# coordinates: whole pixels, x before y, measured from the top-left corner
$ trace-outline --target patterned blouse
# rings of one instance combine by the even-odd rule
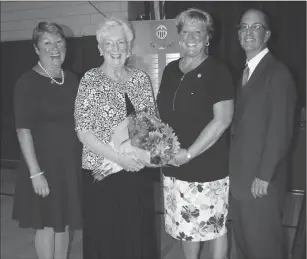
[[[154,115],[155,109],[154,99],[152,93],[152,89],[150,80],[147,74],[141,70],[134,68],[128,81],[121,84],[109,78],[98,68],[93,68],[85,73],[80,82],[78,92],[75,103],[75,111],[76,131],[91,131],[101,142],[106,144],[110,142],[112,136],[118,124],[126,118],[127,110],[125,100],[125,92],[136,110],[139,111],[147,108],[150,113]],[[103,162],[104,158],[92,152],[84,144],[82,158],[82,168],[92,170],[100,166]]]

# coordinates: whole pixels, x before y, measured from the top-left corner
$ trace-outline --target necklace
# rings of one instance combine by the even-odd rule
[[[53,82],[57,84],[58,85],[63,85],[64,81],[64,74],[63,69],[61,69],[61,73],[62,81],[60,82],[56,81],[47,71],[41,64],[38,60],[38,64],[41,68],[51,79],[52,80],[51,83],[53,83]]]

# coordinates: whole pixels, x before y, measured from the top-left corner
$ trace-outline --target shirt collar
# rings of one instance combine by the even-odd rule
[[[246,62],[246,66],[247,64],[249,68],[249,78],[253,72],[254,71],[256,67],[264,56],[270,51],[268,50],[270,49],[266,48],[264,49],[254,57],[250,60]]]

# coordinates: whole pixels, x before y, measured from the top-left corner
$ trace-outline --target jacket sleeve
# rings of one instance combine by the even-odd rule
[[[268,111],[268,118],[266,128],[266,133],[264,137],[264,146],[261,158],[259,172],[257,177],[262,180],[270,182],[280,161],[285,157],[292,138],[294,118],[294,114],[296,103],[296,90],[294,82],[288,70],[284,70],[282,71],[276,71],[275,75],[272,76],[268,89],[268,97],[267,101]]]

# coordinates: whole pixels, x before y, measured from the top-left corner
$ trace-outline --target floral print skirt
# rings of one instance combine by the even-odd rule
[[[164,192],[165,224],[165,231],[175,239],[186,241],[205,241],[217,238],[227,233],[227,229],[225,224],[227,219],[228,211],[229,177],[214,181],[208,182],[188,182],[179,180],[173,177],[169,177],[163,176]]]

